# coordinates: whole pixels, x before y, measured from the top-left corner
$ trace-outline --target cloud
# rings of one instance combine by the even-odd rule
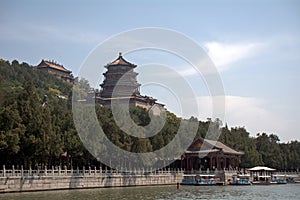
[[[236,63],[243,60],[253,56],[259,53],[263,46],[266,46],[261,43],[239,43],[231,44],[227,43],[211,42],[205,42],[204,47],[209,57],[208,59],[203,58],[198,65],[203,67],[198,68],[201,69],[201,73],[205,75],[207,74],[211,74],[224,71],[230,69]],[[185,77],[199,75],[199,73],[196,69],[191,66],[186,65],[178,67],[180,69],[179,72],[181,75]],[[206,66],[211,66],[211,61],[216,67],[218,71]],[[210,62],[209,58],[212,59]]]
[[[291,128],[288,124],[286,120],[281,117],[279,113],[275,113],[265,108],[268,102],[255,98],[251,97],[233,96],[225,96],[225,118],[220,120],[227,124],[231,127],[239,126],[244,127],[254,136],[258,133],[266,132],[267,134],[273,133],[279,135],[280,139],[286,140],[289,139],[289,136],[285,135],[287,132],[291,132]],[[207,117],[215,118],[219,116],[213,116],[212,109],[212,98],[209,96],[205,96],[199,97],[197,99],[200,116],[197,116],[201,119],[205,121]]]
[[[258,52],[262,45],[261,43],[237,43],[233,44],[214,42],[207,42],[203,44],[205,48],[206,49],[208,54],[216,66],[220,71],[223,71],[228,69],[232,66],[231,65],[239,61],[247,58],[252,56]]]

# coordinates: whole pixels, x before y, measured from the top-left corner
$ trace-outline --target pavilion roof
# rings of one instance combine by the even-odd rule
[[[222,149],[223,152],[225,153],[234,154],[238,154],[242,155],[245,153],[238,151],[237,151],[222,143],[222,142],[210,140],[205,139],[205,143],[206,142],[210,144],[213,145],[217,148]]]
[[[43,68],[47,67],[61,71],[68,73],[71,73],[71,71],[66,69],[67,68],[62,67],[64,66],[51,61],[42,60],[40,64],[39,63],[38,68]]]
[[[188,149],[187,153],[191,153],[192,152],[201,154],[206,153],[211,153],[221,151],[226,154],[242,155],[245,153],[243,152],[237,151],[229,147],[221,142],[212,140],[204,139],[200,137],[193,142]]]

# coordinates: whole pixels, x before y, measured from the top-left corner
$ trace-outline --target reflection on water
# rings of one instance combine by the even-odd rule
[[[274,200],[279,199],[291,200],[293,199],[298,200],[300,196],[300,184],[289,184],[285,185],[254,186],[181,186],[179,190],[177,190],[175,185],[171,186],[140,187],[118,188],[107,188],[95,189],[75,190],[53,191],[36,192],[16,193],[0,194],[0,200],[31,200],[35,199],[48,200],[57,200],[61,199],[66,200],[76,200],[89,199],[93,200],[112,199],[160,199],[160,200],[167,199],[240,199],[270,199]]]

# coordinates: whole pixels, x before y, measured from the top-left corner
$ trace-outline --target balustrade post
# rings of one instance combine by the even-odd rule
[[[32,169],[30,165],[29,168],[29,176],[32,176]]]
[[[6,172],[5,165],[3,165],[3,177],[7,176],[6,175]]]
[[[102,167],[100,166],[99,172],[100,170],[100,177],[102,174]]]
[[[85,166],[83,166],[83,176],[85,176]]]
[[[62,175],[61,174],[61,166],[58,166],[58,176]]]
[[[77,165],[77,177],[79,174],[79,167]]]
[[[21,176],[23,179],[24,174],[23,165],[21,165]]]
[[[45,166],[44,173],[46,177],[47,175],[47,166]]]
[[[54,176],[54,166],[52,166],[52,176]]]
[[[13,164],[12,167],[12,176],[15,176],[15,169]]]
[[[91,175],[91,167],[89,165],[89,175]]]
[[[68,166],[64,165],[64,174],[67,175],[67,167]]]

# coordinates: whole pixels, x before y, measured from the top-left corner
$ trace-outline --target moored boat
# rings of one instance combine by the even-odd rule
[[[250,176],[251,175],[245,174],[240,174],[232,176],[232,181],[228,184],[233,185],[251,185]]]
[[[210,185],[217,185],[215,177],[215,175],[197,175],[196,178],[196,184],[199,185],[209,186]]]
[[[216,178],[215,180],[215,175],[205,174],[187,174],[183,176],[182,185],[188,185],[205,186],[212,186],[217,185]],[[220,183],[222,182],[217,182]]]
[[[272,179],[271,183],[280,184],[287,184],[286,176],[284,175],[274,174],[273,176],[272,174]]]
[[[183,179],[181,183],[181,185],[196,185],[196,183],[195,176],[197,175],[191,174],[185,174],[183,177]]]
[[[252,176],[252,184],[257,185],[268,185],[274,183],[272,180],[271,176],[276,169],[268,168],[270,167],[260,166],[256,166],[258,167],[254,167],[247,170],[250,171]]]
[[[300,183],[300,176],[297,174],[293,174],[295,175],[286,175],[286,179],[287,183]]]
[[[254,180],[252,182],[253,185],[270,185],[272,183],[271,180],[271,176],[267,175],[264,175],[260,176],[254,176]]]

